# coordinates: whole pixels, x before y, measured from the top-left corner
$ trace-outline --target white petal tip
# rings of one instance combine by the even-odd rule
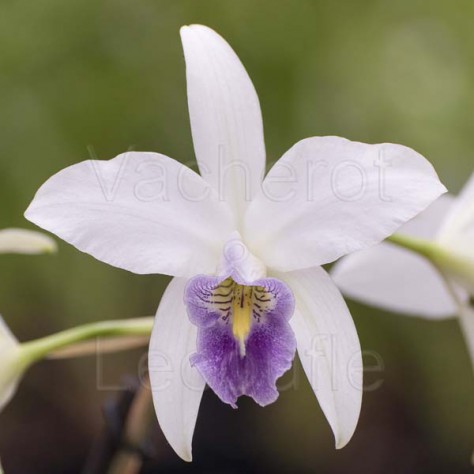
[[[210,30],[210,28],[206,27],[203,25],[196,24],[193,24],[189,25],[183,25],[180,29],[180,34],[182,37],[188,33],[191,33],[192,30],[196,31],[197,30],[203,29]]]
[[[351,440],[355,432],[357,424],[352,422],[351,425],[354,428],[349,432],[350,431],[336,433],[333,429],[333,431],[335,440],[335,450],[339,450],[347,446]]]
[[[350,440],[351,439],[337,439],[336,437],[335,449],[338,450],[343,448],[347,445]]]
[[[192,29],[197,30],[202,29],[200,30],[213,31],[210,27],[204,25],[198,24],[191,24],[189,25],[183,25],[180,29],[181,33],[183,31]]]
[[[179,455],[182,460],[186,462],[192,462],[192,453],[190,452],[180,453]]]
[[[211,28],[207,26],[199,24],[192,24],[190,25],[183,25],[180,29],[180,34],[182,41],[189,39],[194,39],[198,37],[209,40],[211,38],[215,40],[220,40],[225,42],[221,35]]]
[[[447,193],[448,193],[448,189],[445,186],[445,185],[440,182],[439,183],[439,197]]]
[[[42,237],[44,237],[44,241],[42,245],[38,247],[38,252],[43,253],[50,254],[55,253],[58,251],[58,247],[56,241],[49,237],[45,236]]]
[[[57,244],[52,238],[40,232],[22,229],[10,228],[12,229],[5,229],[0,231],[0,253],[10,253],[27,254],[31,255],[47,253],[53,253],[57,251]]]

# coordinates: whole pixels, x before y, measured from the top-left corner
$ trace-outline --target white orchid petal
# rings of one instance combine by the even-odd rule
[[[54,253],[57,249],[56,242],[50,237],[40,232],[23,229],[11,228],[0,230],[0,253],[8,253],[29,254]]]
[[[192,25],[181,28],[181,36],[185,55],[189,110],[195,151],[201,174],[220,194],[223,198],[227,199],[238,213],[242,212],[248,202],[258,190],[265,170],[265,151],[262,120],[259,102],[255,89],[247,73],[236,54],[224,39],[208,27],[197,25]]]
[[[456,253],[468,256],[474,263],[474,248],[472,244],[474,237],[474,175],[473,173],[457,198],[451,212],[446,218],[440,231],[437,239],[440,244],[451,249]]]
[[[362,394],[362,358],[358,336],[351,316],[341,294],[327,273],[320,267],[286,273],[278,273],[276,276],[289,285],[295,295],[296,303],[296,311],[290,323],[296,335],[299,356],[306,374],[324,413],[334,433],[337,449],[346,445],[354,433],[360,413]]]
[[[203,379],[196,369],[190,366],[189,357],[196,349],[197,328],[189,322],[183,300],[184,290],[188,280],[181,278],[174,278],[169,285],[164,294],[158,309],[155,323],[150,342],[149,357],[149,369],[155,409],[160,426],[167,440],[179,456],[186,461],[192,461],[192,453],[191,444],[201,399],[205,384]]]
[[[52,177],[40,188],[25,215],[32,222],[52,232],[81,250],[108,264],[137,273],[158,273],[181,276],[191,276],[197,273],[214,271],[219,259],[223,243],[233,230],[232,215],[227,205],[219,200],[211,188],[199,175],[168,157],[154,153],[128,152],[108,161],[87,161],[68,167]]]
[[[21,377],[26,367],[21,360],[21,352],[19,343],[6,324],[0,315],[0,412],[14,395]]]
[[[384,309],[408,315],[437,319],[453,316],[457,314],[457,305],[437,269],[424,257],[389,243],[383,243],[374,247],[348,255],[335,264],[331,271],[332,278],[343,293],[350,298]],[[446,216],[452,208],[454,199],[451,195],[443,195],[424,211],[401,227],[399,232],[406,235],[433,240]],[[467,293],[458,287],[459,298],[465,302],[468,298]]]
[[[420,155],[406,147],[390,144],[369,145],[335,137],[314,137],[299,142],[282,157],[265,178],[262,191],[248,209],[243,235],[252,252],[260,257],[270,266],[283,272],[328,263],[344,255],[378,243],[424,209],[445,191],[432,166]]]

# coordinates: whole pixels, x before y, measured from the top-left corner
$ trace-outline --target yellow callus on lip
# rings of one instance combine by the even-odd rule
[[[244,357],[246,352],[245,345],[245,341],[250,331],[253,303],[253,287],[235,284],[234,293],[232,304],[233,315],[232,322],[232,328],[233,334],[240,346],[240,353],[241,357]]]
[[[276,301],[274,295],[271,295],[264,287],[260,286],[242,285],[237,283],[230,277],[221,283],[212,291],[208,301],[212,305],[213,311],[220,313],[221,321],[226,324],[230,324],[232,334],[239,346],[240,357],[245,357],[246,353],[246,343],[253,324],[258,324],[262,322],[265,315],[275,307]]]

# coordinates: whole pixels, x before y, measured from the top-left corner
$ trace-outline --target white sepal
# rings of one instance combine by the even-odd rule
[[[174,278],[169,285],[164,294],[159,306],[149,348],[149,369],[154,405],[159,424],[166,438],[172,447],[181,458],[186,461],[192,461],[192,439],[205,382],[196,369],[190,366],[189,357],[196,349],[197,328],[188,319],[186,310],[183,300],[184,290],[188,280],[181,278]]]
[[[336,448],[342,448],[349,442],[355,430],[359,417],[361,407],[363,370],[360,344],[352,318],[341,294],[327,273],[320,267],[285,273],[276,273],[277,277],[288,284],[294,294],[296,302],[296,311],[290,322],[297,340],[298,354],[309,381],[335,436]]]
[[[226,41],[214,31],[202,25],[192,25],[181,28],[181,35],[185,57],[189,111],[195,152],[201,174],[218,192],[221,199],[226,199],[233,208],[239,219],[250,201],[260,188],[260,184],[265,170],[265,152],[262,117],[258,98],[253,85],[244,67],[235,53]]]

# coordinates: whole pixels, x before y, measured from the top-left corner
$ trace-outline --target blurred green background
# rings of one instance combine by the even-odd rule
[[[70,0],[0,0],[0,227],[32,227],[21,217],[39,185],[58,170],[88,157],[88,146],[103,160],[130,149],[161,152],[186,163],[194,159],[186,102],[184,64],[178,31],[182,24],[203,23],[219,31],[237,51],[255,83],[263,109],[268,157],[271,163],[300,138],[315,135],[339,135],[358,141],[400,143],[416,149],[430,160],[451,192],[457,192],[473,169],[474,141],[472,112],[474,104],[474,2],[470,0],[354,0],[350,1],[308,0]],[[474,378],[456,321],[430,322],[385,313],[350,304],[364,349],[380,355],[384,371],[366,373],[367,385],[379,381],[377,389],[365,393],[360,423],[352,442],[340,452],[334,450],[331,432],[298,364],[282,383],[294,382],[273,406],[263,409],[245,400],[237,412],[219,402],[212,393],[206,392],[195,435],[193,465],[181,463],[158,433],[150,472],[427,473],[470,472],[470,456],[474,446]],[[154,314],[167,279],[159,276],[137,276],[107,266],[61,242],[58,255],[36,257],[2,256],[0,267],[0,312],[22,341],[93,320]],[[78,473],[103,430],[102,405],[120,395],[119,390],[97,388],[97,361],[44,362],[30,370],[16,398],[0,416],[0,455],[7,473]],[[105,358],[102,382],[109,386],[124,385],[123,375],[136,375],[146,350]],[[368,355],[366,362],[371,366],[376,361]]]

